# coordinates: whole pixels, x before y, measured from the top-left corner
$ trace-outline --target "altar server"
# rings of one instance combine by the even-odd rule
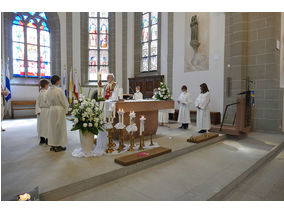
[[[136,86],[136,93],[134,93],[134,97],[133,98],[134,100],[138,100],[143,99],[143,95],[140,91],[140,86]]]
[[[188,129],[188,125],[191,123],[190,120],[190,104],[192,103],[191,99],[190,94],[187,90],[187,88],[184,84],[181,89],[182,91],[177,101],[180,106],[179,109],[178,122],[182,124],[179,128],[184,129]]]
[[[47,102],[50,108],[49,107],[48,129],[48,144],[51,145],[50,151],[60,152],[61,151],[65,151],[66,149],[65,145],[67,144],[67,138],[66,119],[66,115],[68,112],[68,102],[66,98],[62,89],[58,88],[60,84],[60,77],[54,74],[51,78],[51,82],[52,86],[48,89],[47,94]]]
[[[201,92],[199,96],[197,98],[195,102],[195,105],[197,109],[197,128],[200,129],[199,133],[203,133],[207,132],[208,128],[209,130],[211,126],[210,116],[210,112],[208,106],[210,102],[210,95],[209,90],[206,84],[204,83],[200,85]]]
[[[43,80],[40,80],[40,90],[38,98],[37,96],[36,104],[37,124],[38,137],[40,138],[40,142],[39,145],[46,144],[48,144],[48,123],[47,123],[49,116],[49,106],[47,102],[47,92],[49,85],[49,81],[45,79],[41,79]]]

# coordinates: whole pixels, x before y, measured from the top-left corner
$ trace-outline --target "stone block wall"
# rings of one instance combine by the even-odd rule
[[[226,13],[225,56],[225,84],[224,105],[235,101],[238,96],[236,94],[246,89],[246,77],[254,82],[255,92],[255,106],[253,110],[253,124],[254,130],[273,131],[277,132],[281,129],[283,105],[282,97],[283,97],[279,82],[280,72],[280,51],[276,49],[276,41],[280,40],[281,18],[281,13]],[[231,123],[234,112],[233,109],[229,111],[226,121]]]

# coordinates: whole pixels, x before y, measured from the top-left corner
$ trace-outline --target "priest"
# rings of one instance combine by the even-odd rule
[[[118,99],[118,88],[119,90],[117,83],[115,81],[114,75],[112,74],[108,74],[107,79],[107,85],[106,83],[103,87],[101,80],[98,81],[98,86],[100,87],[102,91],[101,90],[102,98],[103,96],[106,100],[117,101]],[[97,95],[100,97],[100,94]]]

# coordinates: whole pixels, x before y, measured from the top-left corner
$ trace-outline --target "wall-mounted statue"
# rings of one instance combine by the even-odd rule
[[[197,52],[199,45],[200,47],[200,42],[198,40],[198,26],[197,15],[195,15],[191,17],[191,21],[190,25],[191,31],[191,39],[190,44],[192,48],[193,48],[195,52]]]

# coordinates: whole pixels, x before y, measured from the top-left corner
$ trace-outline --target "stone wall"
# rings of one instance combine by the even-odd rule
[[[225,49],[225,62],[224,66],[225,72],[225,83],[224,106],[235,101],[238,95],[236,94],[247,89],[247,79],[252,80],[255,88],[255,106],[253,110],[253,126],[255,130],[278,131],[281,129],[282,107],[282,92],[280,89],[279,74],[280,76],[280,51],[276,49],[276,40],[280,40],[280,13],[226,13]],[[231,123],[234,113],[234,107],[228,113],[226,121]]]

